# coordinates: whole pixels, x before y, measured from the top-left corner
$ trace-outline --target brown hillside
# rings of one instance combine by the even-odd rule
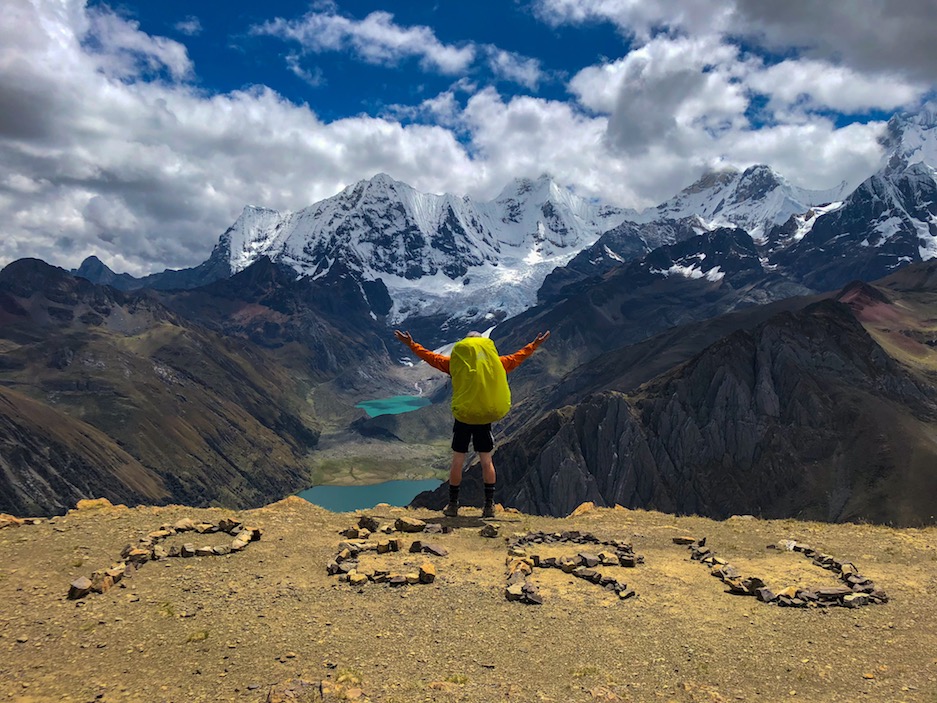
[[[111,496],[120,501],[133,502],[162,502],[169,496],[159,476],[142,465],[99,430],[43,404],[0,386],[0,485],[0,510],[29,515],[40,514],[50,505],[62,512],[82,498],[89,498],[100,493],[101,486],[107,485]]]

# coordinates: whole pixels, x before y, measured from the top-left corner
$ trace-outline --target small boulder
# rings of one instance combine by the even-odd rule
[[[105,571],[97,571],[92,574],[91,581],[91,589],[93,592],[102,594],[108,591],[114,584],[113,578]]]
[[[362,515],[358,521],[358,527],[365,529],[372,533],[378,531],[380,526],[378,521],[374,517],[367,515]]]
[[[180,556],[185,558],[194,557],[196,554],[196,549],[194,544],[190,543],[187,543],[181,546]]]
[[[766,603],[770,603],[775,601],[778,597],[777,595],[773,593],[768,587],[763,587],[755,590],[755,594],[756,598],[760,601]]]
[[[436,578],[436,571],[435,567],[432,563],[426,562],[420,566],[419,573],[419,579],[420,583],[425,584],[433,583]]]
[[[578,556],[582,564],[590,569],[596,567],[600,562],[599,557],[590,553],[580,552]]]
[[[673,543],[677,545],[689,545],[694,544],[697,540],[696,538],[689,536],[677,536],[672,538]]]
[[[584,502],[572,511],[568,517],[573,518],[578,517],[587,513],[595,509],[595,504],[591,501],[587,501],[589,502]]]
[[[869,604],[869,596],[863,593],[851,593],[843,597],[843,603],[846,607],[857,608]]]
[[[184,518],[179,520],[173,525],[174,529],[178,532],[189,531],[195,531],[195,524],[193,520],[189,518]]]
[[[71,583],[67,597],[73,600],[82,598],[90,593],[92,586],[92,581],[86,577],[80,577]]]
[[[230,534],[234,534],[240,530],[242,523],[231,518],[223,518],[219,521],[218,526],[219,530]]]
[[[395,524],[397,531],[409,533],[413,533],[422,532],[425,528],[427,524],[423,521],[418,519],[405,516],[403,516],[396,519]]]
[[[82,511],[102,509],[115,507],[107,498],[99,498],[97,499],[83,499],[78,501],[76,505],[76,510]]]
[[[152,550],[140,548],[133,548],[128,551],[126,555],[122,555],[129,561],[136,564],[142,564],[150,560],[152,556]]]
[[[436,544],[423,542],[422,547],[422,552],[430,554],[441,557],[446,557],[449,553],[448,549]]]
[[[505,596],[508,601],[519,601],[523,599],[525,594],[524,593],[522,584],[517,583],[506,586],[505,592]]]
[[[487,524],[480,529],[479,533],[481,537],[490,538],[496,538],[499,532],[499,528],[492,524]]]

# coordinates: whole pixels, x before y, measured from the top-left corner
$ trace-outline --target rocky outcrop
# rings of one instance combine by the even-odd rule
[[[932,497],[937,491],[937,476],[925,468],[937,460],[937,453],[927,438],[937,410],[935,389],[893,360],[860,325],[847,305],[825,300],[796,313],[783,313],[750,331],[736,331],[686,363],[628,395],[616,392],[598,392],[576,405],[552,411],[518,432],[495,455],[502,502],[538,514],[565,515],[582,501],[724,518],[736,513],[835,521],[864,520],[910,524],[932,521]],[[445,501],[442,491],[418,498],[417,504],[435,506]],[[477,476],[470,474],[462,494],[480,493]]]

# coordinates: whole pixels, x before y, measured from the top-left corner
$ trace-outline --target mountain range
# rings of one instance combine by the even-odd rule
[[[410,435],[444,442],[445,426],[432,431],[446,387],[422,379],[416,385],[438,403],[408,416],[368,421],[351,408],[360,399],[412,392],[416,369],[391,337],[392,327],[409,328],[422,343],[439,347],[472,329],[489,329],[502,351],[513,351],[547,328],[552,340],[511,376],[516,406],[499,430],[503,500],[529,511],[558,515],[582,500],[723,516],[734,512],[910,522],[927,520],[917,494],[935,496],[923,461],[932,457],[924,438],[935,402],[929,365],[930,283],[912,288],[890,274],[930,280],[926,262],[937,256],[937,115],[926,110],[889,121],[882,167],[853,190],[806,191],[764,165],[709,173],[665,203],[641,212],[612,207],[576,194],[548,177],[515,180],[492,201],[422,193],[381,173],[294,214],[247,206],[200,266],[138,278],[114,272],[94,256],[70,273],[30,259],[13,263],[0,274],[0,376],[7,441],[20,448],[19,461],[2,465],[13,506],[52,509],[91,489],[78,478],[93,463],[112,477],[116,499],[253,505],[304,485],[324,427],[347,441],[398,442]],[[49,430],[59,414],[101,433],[76,447]],[[51,480],[37,435],[62,448]],[[41,483],[68,487],[57,503],[50,488],[31,504],[27,499]],[[868,437],[877,425],[884,445],[875,451]],[[69,436],[94,434],[77,424]],[[880,318],[902,323],[885,329]],[[439,495],[417,501],[433,506]]]

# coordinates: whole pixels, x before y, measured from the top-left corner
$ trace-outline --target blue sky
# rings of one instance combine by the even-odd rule
[[[414,103],[447,90],[457,77],[494,85],[505,96],[529,92],[545,98],[563,100],[567,98],[566,80],[581,67],[624,54],[630,42],[611,23],[594,21],[584,26],[550,26],[536,17],[529,3],[485,0],[473,3],[356,1],[335,6],[319,5],[326,11],[360,22],[373,13],[391,13],[393,24],[403,29],[426,27],[444,45],[460,48],[471,46],[492,47],[537,62],[542,77],[533,87],[494,73],[481,54],[462,71],[448,73],[421,69],[419,56],[406,56],[384,63],[365,60],[353,52],[328,51],[304,53],[300,44],[256,33],[256,28],[276,18],[298,21],[314,6],[282,0],[260,4],[254,2],[202,3],[203,7],[187,2],[132,3],[118,6],[139,22],[141,29],[149,34],[173,37],[185,44],[197,71],[196,83],[213,92],[225,92],[256,84],[265,84],[296,103],[308,102],[321,118],[331,120],[364,112],[379,116],[388,106]],[[289,70],[294,60],[297,71]]]
[[[199,263],[247,203],[295,211],[380,171],[422,190],[493,198],[511,179],[547,173],[582,194],[637,208],[658,204],[711,169],[767,163],[797,185],[818,189],[862,181],[879,167],[883,155],[878,141],[889,115],[931,102],[937,82],[937,22],[931,0],[844,0],[837,2],[738,0],[508,0],[475,2],[238,2],[5,0],[0,30],[0,264],[28,255],[71,267],[93,252],[117,270],[138,274]]]

